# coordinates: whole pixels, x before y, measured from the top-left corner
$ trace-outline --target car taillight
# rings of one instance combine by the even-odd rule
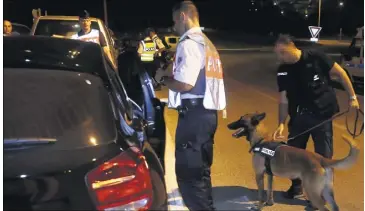
[[[86,180],[90,193],[93,197],[95,203],[98,210],[104,210],[108,211],[115,210],[148,210],[152,204],[153,192],[149,170],[146,162],[143,156],[138,149],[132,147],[132,150],[124,152],[94,169],[86,175]]]

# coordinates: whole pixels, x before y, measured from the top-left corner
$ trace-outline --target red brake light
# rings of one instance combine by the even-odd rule
[[[120,154],[107,162],[106,162],[94,169],[86,175],[86,180],[90,193],[93,197],[95,203],[98,210],[105,210],[109,211],[114,210],[148,210],[152,203],[153,192],[149,170],[147,164],[144,159],[144,157],[139,150],[133,149],[131,151],[127,151]]]

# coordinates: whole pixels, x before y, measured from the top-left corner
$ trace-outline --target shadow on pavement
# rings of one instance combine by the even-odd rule
[[[245,187],[235,186],[223,186],[221,187],[213,187],[213,192],[214,202],[217,210],[252,210],[257,202],[257,197],[258,193],[257,189],[250,189]],[[284,192],[280,191],[274,191],[274,200],[276,204],[297,205],[302,205],[304,209],[308,205],[306,200],[297,199],[291,200],[287,200],[280,195]]]

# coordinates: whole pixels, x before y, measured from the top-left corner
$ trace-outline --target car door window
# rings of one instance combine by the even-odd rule
[[[133,114],[132,109],[129,102],[129,98],[123,85],[123,84],[119,78],[118,74],[112,69],[109,63],[105,66],[107,66],[107,71],[109,76],[113,91],[115,92],[114,94],[116,98],[119,107],[120,105],[122,112],[122,113],[126,114],[129,119],[132,119]]]

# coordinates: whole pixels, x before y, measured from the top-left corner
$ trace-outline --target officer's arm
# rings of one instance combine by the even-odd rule
[[[334,64],[330,71],[330,74],[334,76],[338,76],[341,80],[341,83],[350,96],[356,96],[353,88],[352,83],[350,79],[345,71],[341,66],[336,63],[334,63]]]
[[[340,65],[335,62],[325,54],[321,52],[317,52],[318,57],[320,58],[322,62],[321,65],[322,65],[321,69],[325,71],[328,71],[331,76],[336,76],[340,78],[341,79],[341,83],[350,96],[355,96],[355,93],[350,79],[345,71]]]
[[[277,80],[278,90],[280,94],[279,99],[279,125],[281,124],[285,124],[286,120],[288,116],[288,106],[287,91],[289,87],[288,86],[288,73],[284,67],[280,65],[277,71]]]
[[[285,124],[286,120],[288,116],[288,100],[286,95],[286,91],[282,91],[281,93],[280,91],[279,106],[279,125],[281,124]]]
[[[165,50],[165,47],[162,42],[161,39],[158,38],[156,41],[157,47],[158,47],[158,51],[157,52],[159,53]]]
[[[182,42],[177,50],[176,59],[176,63],[174,73],[174,77],[167,78],[164,82],[169,89],[176,92],[183,92],[190,91],[195,85],[201,68],[204,61],[204,50],[203,46],[191,40],[187,40]]]

